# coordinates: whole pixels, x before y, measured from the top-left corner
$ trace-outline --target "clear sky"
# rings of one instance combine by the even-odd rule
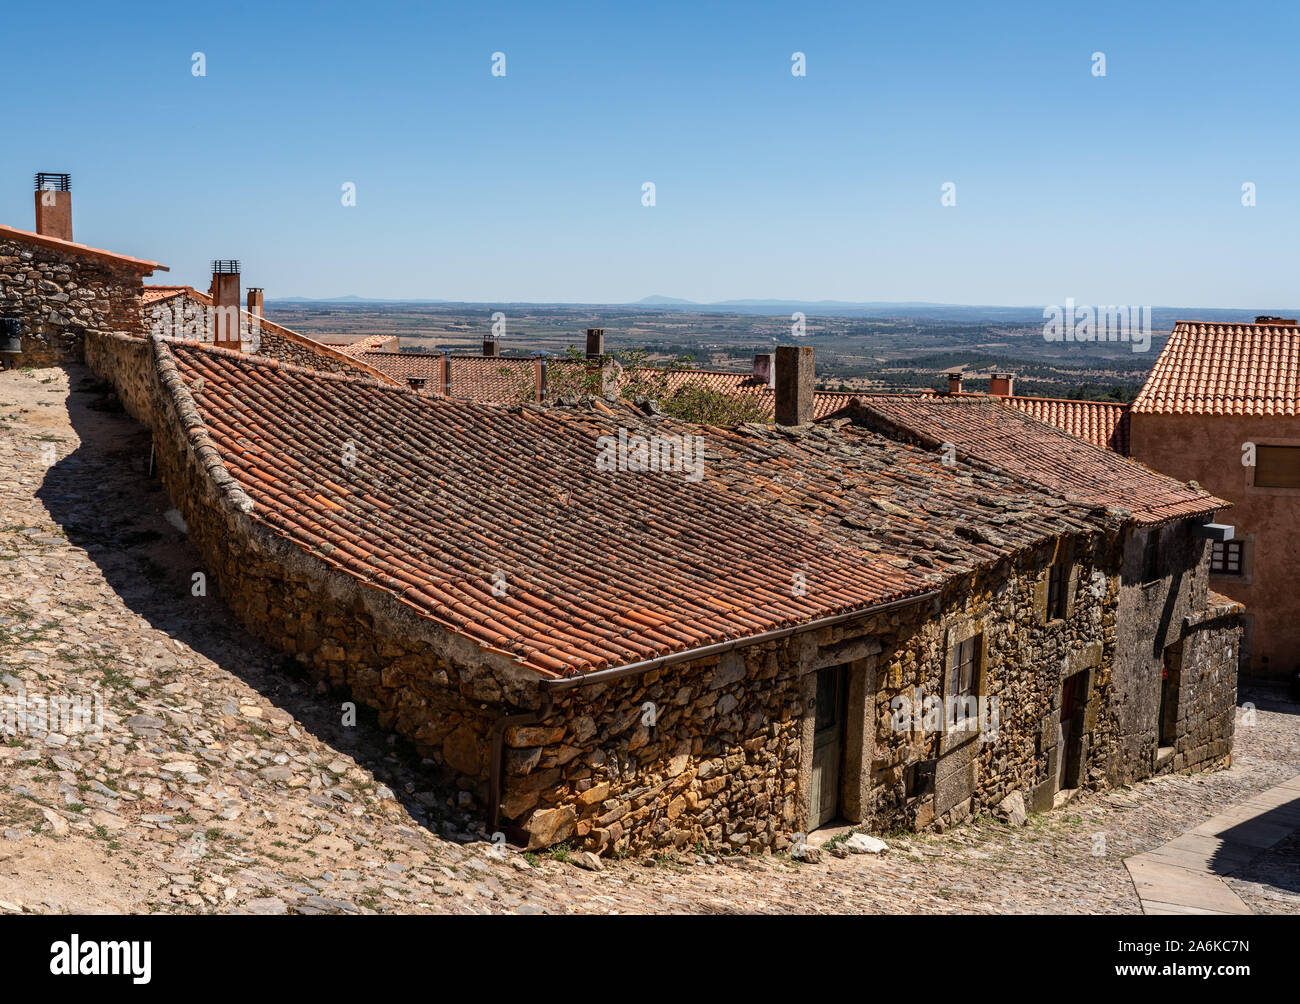
[[[626,302],[655,293],[702,301],[743,298],[901,300],[1030,305],[1064,302],[1262,308],[1299,302],[1300,198],[1300,5],[1293,3],[608,3],[195,3],[176,5],[66,1],[56,6],[8,2],[0,26],[5,83],[0,161],[0,222],[30,229],[35,170],[71,172],[76,239],[171,265],[170,281],[206,286],[209,258],[241,258],[245,285],[265,285],[268,295],[406,297],[482,301]],[[792,53],[806,54],[806,77],[792,75]],[[343,184],[356,184],[356,206],[342,206]],[[1256,206],[1242,206],[1242,184],[1255,184]],[[955,184],[956,206],[941,205],[942,185]],[[642,183],[655,183],[655,206],[642,205]],[[505,76],[492,76],[493,53],[505,53]],[[1093,52],[1105,53],[1105,76],[1094,76]],[[193,53],[205,54],[206,76],[194,76]]]

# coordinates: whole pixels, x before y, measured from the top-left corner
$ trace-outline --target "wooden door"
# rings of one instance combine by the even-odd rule
[[[1059,713],[1057,763],[1057,791],[1062,790],[1077,777],[1077,755],[1075,750],[1078,738],[1076,731],[1082,727],[1080,709],[1085,672],[1079,672],[1065,679],[1063,684],[1061,705]],[[1069,769],[1072,759],[1076,762],[1075,773],[1072,775]]]
[[[839,816],[840,801],[841,767],[843,761],[845,722],[847,706],[847,666],[841,665],[818,670],[814,711],[815,720],[809,812],[809,830],[816,829]]]

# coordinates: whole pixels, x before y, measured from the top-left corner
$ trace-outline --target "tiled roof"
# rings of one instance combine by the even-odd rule
[[[142,298],[142,305],[149,305],[171,299],[188,291],[192,293],[196,292],[191,287],[179,286],[156,286],[150,285],[144,287]]]
[[[935,590],[952,577],[1061,533],[1095,530],[1085,508],[1028,483],[967,465],[946,466],[932,453],[841,423],[785,433],[762,425],[703,429],[665,420],[652,426],[661,433],[704,436],[706,470],[698,482],[676,473],[600,472],[598,437],[636,429],[632,409],[616,418],[570,409],[491,405],[422,395],[363,379],[318,372],[195,343],[157,343],[164,384],[183,400],[191,394],[203,426],[189,431],[196,450],[211,446],[252,504],[238,500],[250,518],[336,569],[391,594],[425,617],[545,675],[572,675],[746,637]],[[344,443],[355,443],[355,463],[346,467],[339,457]],[[494,596],[495,574],[506,590]]]
[[[990,398],[902,395],[860,395],[860,412],[872,426],[911,435],[933,449],[946,442],[955,445],[958,458],[972,458],[1006,472],[1094,504],[1128,510],[1139,524],[1152,524],[1227,508],[1229,503],[1163,475],[1139,463],[1074,436]]]
[[[370,335],[350,343],[331,343],[347,355],[356,355],[370,351],[395,351],[399,344],[399,337],[390,335]]]
[[[412,378],[417,378],[429,381],[425,392],[441,394],[445,388],[441,387],[443,354],[439,353],[412,353],[396,351],[364,351],[351,354],[387,375],[403,381]]]
[[[1203,323],[1178,321],[1132,408],[1136,413],[1300,416],[1300,330],[1295,325]]]
[[[1097,445],[1125,456],[1129,456],[1129,406],[1119,403],[1078,400],[1015,396],[1001,399],[1005,404],[1015,407],[1039,420]]]
[[[450,357],[450,396],[486,402],[506,403],[536,400],[536,381],[534,359],[526,357],[518,357],[455,355]]]
[[[767,421],[773,421],[775,413],[775,392],[763,381],[748,373],[729,371],[686,369],[661,369],[653,367],[639,367],[624,375],[624,380],[640,381],[655,388],[661,380],[669,394],[694,385],[715,392],[732,394],[751,400]],[[813,420],[826,418],[848,407],[855,395],[850,392],[815,391]]]
[[[123,266],[146,275],[159,271],[170,271],[167,267],[155,262],[48,236],[0,225],[0,240],[9,239],[66,252],[109,261],[113,264]]]

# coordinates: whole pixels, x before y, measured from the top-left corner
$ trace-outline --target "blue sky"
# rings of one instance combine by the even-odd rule
[[[4,17],[6,143],[0,149],[0,223],[32,227],[31,175],[38,170],[72,172],[77,239],[167,263],[174,281],[206,286],[209,258],[241,258],[245,283],[266,286],[268,297],[356,295],[485,301],[625,302],[655,293],[703,301],[742,298],[913,300],[987,304],[1106,303],[1262,308],[1298,303],[1296,257],[1300,223],[1297,61],[1300,18],[1294,3],[636,4],[197,4],[163,14],[155,4],[64,2],[53,20],[48,7],[10,3]],[[793,52],[806,53],[807,76],[791,75]],[[341,205],[341,185],[356,184],[356,207]],[[943,183],[956,184],[956,206],[940,205]],[[491,75],[492,53],[506,54],[506,76]],[[656,184],[656,206],[641,205],[644,181]],[[1091,55],[1105,52],[1106,77],[1093,76]],[[206,77],[192,75],[192,53],[205,53]],[[1241,206],[1243,183],[1256,185],[1256,206]]]

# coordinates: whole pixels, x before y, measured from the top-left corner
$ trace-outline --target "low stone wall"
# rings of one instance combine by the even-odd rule
[[[0,316],[20,319],[22,353],[14,362],[22,366],[46,366],[81,359],[87,331],[141,333],[140,296],[143,283],[140,272],[112,265],[109,261],[42,246],[33,246],[14,240],[0,240]]]
[[[114,384],[129,414],[152,428],[157,468],[171,499],[184,518],[211,586],[250,633],[296,658],[317,678],[350,689],[353,698],[377,710],[383,726],[411,738],[421,753],[446,766],[459,785],[480,806],[486,805],[491,728],[502,715],[540,704],[537,674],[486,656],[477,645],[442,630],[388,593],[368,587],[331,566],[326,557],[308,555],[249,516],[253,504],[222,465],[163,340],[101,335],[91,339],[85,359],[95,373]]]
[[[378,369],[335,348],[316,341],[264,318],[258,318],[242,309],[238,312],[242,351],[291,363],[322,372],[344,373],[376,379],[386,383],[396,382]],[[182,292],[145,307],[141,331],[161,338],[184,338],[211,344],[215,336],[212,302],[186,292]]]
[[[1171,768],[1174,772],[1203,770],[1230,762],[1236,717],[1236,680],[1241,641],[1240,616],[1244,607],[1224,597],[1212,597],[1207,610],[1185,619],[1179,657],[1179,695],[1175,728],[1176,742]]]

